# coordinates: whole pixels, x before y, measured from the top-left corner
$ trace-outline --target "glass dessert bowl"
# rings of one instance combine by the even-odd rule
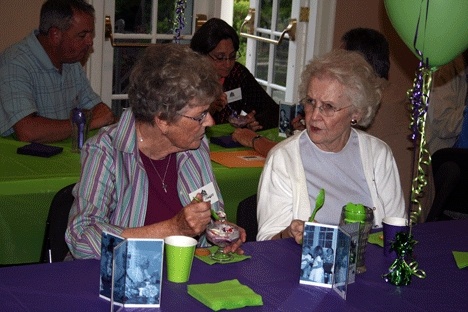
[[[224,262],[232,260],[233,255],[229,253],[224,253],[224,248],[229,245],[235,242],[239,239],[240,235],[238,228],[235,226],[222,221],[217,221],[208,225],[206,231],[206,235],[208,240],[215,245],[219,247],[217,251],[211,255],[212,259],[218,262]]]
[[[246,126],[247,125],[249,120],[248,116],[239,115],[236,113],[234,113],[229,116],[228,121],[232,126],[238,128],[242,128]]]

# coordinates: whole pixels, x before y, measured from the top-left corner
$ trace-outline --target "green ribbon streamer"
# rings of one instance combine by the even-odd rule
[[[412,253],[414,244],[416,243],[411,234],[403,232],[396,233],[395,241],[393,241],[391,246],[391,250],[395,250],[397,254],[397,258],[392,264],[389,269],[388,273],[382,276],[385,281],[397,286],[403,286],[411,284],[411,279],[413,275],[419,278],[426,278],[426,273],[422,270],[418,268],[418,263],[415,261],[413,261],[408,264],[405,260],[406,257],[412,257]]]

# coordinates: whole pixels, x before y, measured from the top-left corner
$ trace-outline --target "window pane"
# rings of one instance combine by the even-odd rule
[[[273,0],[262,0],[259,5],[259,11],[260,13],[258,27],[267,29],[271,29],[272,9],[272,4]]]
[[[148,34],[151,33],[151,26],[152,20],[151,16],[152,10],[152,4],[153,0],[115,0],[115,33],[137,33],[139,34],[144,33]]]
[[[180,22],[176,20],[176,2],[173,0],[161,0],[157,1],[151,0],[116,0],[115,17],[115,28],[114,32],[120,33],[151,34],[153,21],[152,22],[153,1],[157,7],[157,34],[173,34],[176,26]],[[188,0],[186,3],[184,14],[179,16],[183,18],[184,26],[180,35],[191,35],[192,33],[193,0]]]
[[[275,46],[275,53],[273,73],[273,83],[282,86],[286,86],[287,71],[288,57],[289,44],[289,40],[283,40],[279,46]]]
[[[192,30],[193,6],[194,0],[187,0],[183,14],[176,14],[176,5],[178,1],[170,0],[115,0],[115,19],[114,32],[128,35],[137,34],[148,34],[157,33],[156,38],[148,39],[134,39],[130,38],[120,39],[114,38],[115,44],[122,43],[128,44],[135,43],[143,43],[150,44],[156,40],[157,43],[165,43],[172,42],[173,36],[168,39],[169,35],[176,35],[176,28],[183,23],[183,29],[181,29],[180,35],[192,35]],[[129,78],[132,68],[139,55],[144,51],[144,47],[114,47],[112,86],[112,94],[124,94],[128,94]],[[126,107],[128,101],[120,100],[112,100],[112,108],[117,116],[121,115],[122,107]],[[157,17],[157,21],[153,21],[152,13],[156,7]],[[180,39],[179,44],[189,44],[189,39]],[[157,39],[164,34],[166,39]],[[181,17],[181,22],[176,19]]]
[[[139,55],[143,52],[144,48],[124,47],[115,47],[114,50],[113,82],[112,94],[127,94],[130,74],[132,68],[135,62]]]
[[[267,81],[268,73],[268,66],[269,54],[270,44],[268,43],[258,41],[257,43],[256,56],[256,61],[255,76],[260,79]],[[263,37],[267,37],[266,35],[262,35]]]
[[[112,112],[113,112],[115,116],[121,116],[121,115],[125,108],[129,107],[128,102],[128,100],[112,100]]]
[[[292,0],[278,0],[277,21],[276,26],[276,30],[281,32],[288,26],[291,15]]]
[[[285,92],[280,90],[272,89],[272,94],[271,96],[277,104],[278,103],[285,102]]]

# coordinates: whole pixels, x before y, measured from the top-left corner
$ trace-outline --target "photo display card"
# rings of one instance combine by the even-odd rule
[[[359,228],[359,223],[349,224],[342,227],[310,222],[306,222],[303,235],[303,240],[301,260],[301,269],[300,284],[311,285],[328,288],[332,288],[344,299],[346,299],[347,285],[354,282],[356,256],[358,237],[352,235],[358,234]]]
[[[125,239],[103,231],[102,237],[101,252],[100,293],[100,297],[110,301],[112,306],[115,305],[131,308],[149,308],[160,307],[163,263],[164,255],[164,241],[161,239]]]
[[[280,137],[288,137],[294,134],[294,129],[292,125],[292,120],[299,115],[304,116],[304,112],[303,105],[284,102],[279,103],[279,124],[278,128]]]

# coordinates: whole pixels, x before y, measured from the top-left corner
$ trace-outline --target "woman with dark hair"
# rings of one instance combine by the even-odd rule
[[[239,57],[239,38],[235,30],[223,20],[216,18],[212,18],[205,23],[194,35],[191,41],[190,47],[195,51],[206,56],[211,60],[215,67],[220,81],[225,92],[222,97],[212,104],[210,111],[216,123],[227,123],[230,115],[235,111],[239,114],[243,111],[248,114],[249,118],[248,123],[246,127],[255,131],[262,129],[266,129],[273,128],[278,126],[278,105],[266,92],[246,67],[236,61]]]

